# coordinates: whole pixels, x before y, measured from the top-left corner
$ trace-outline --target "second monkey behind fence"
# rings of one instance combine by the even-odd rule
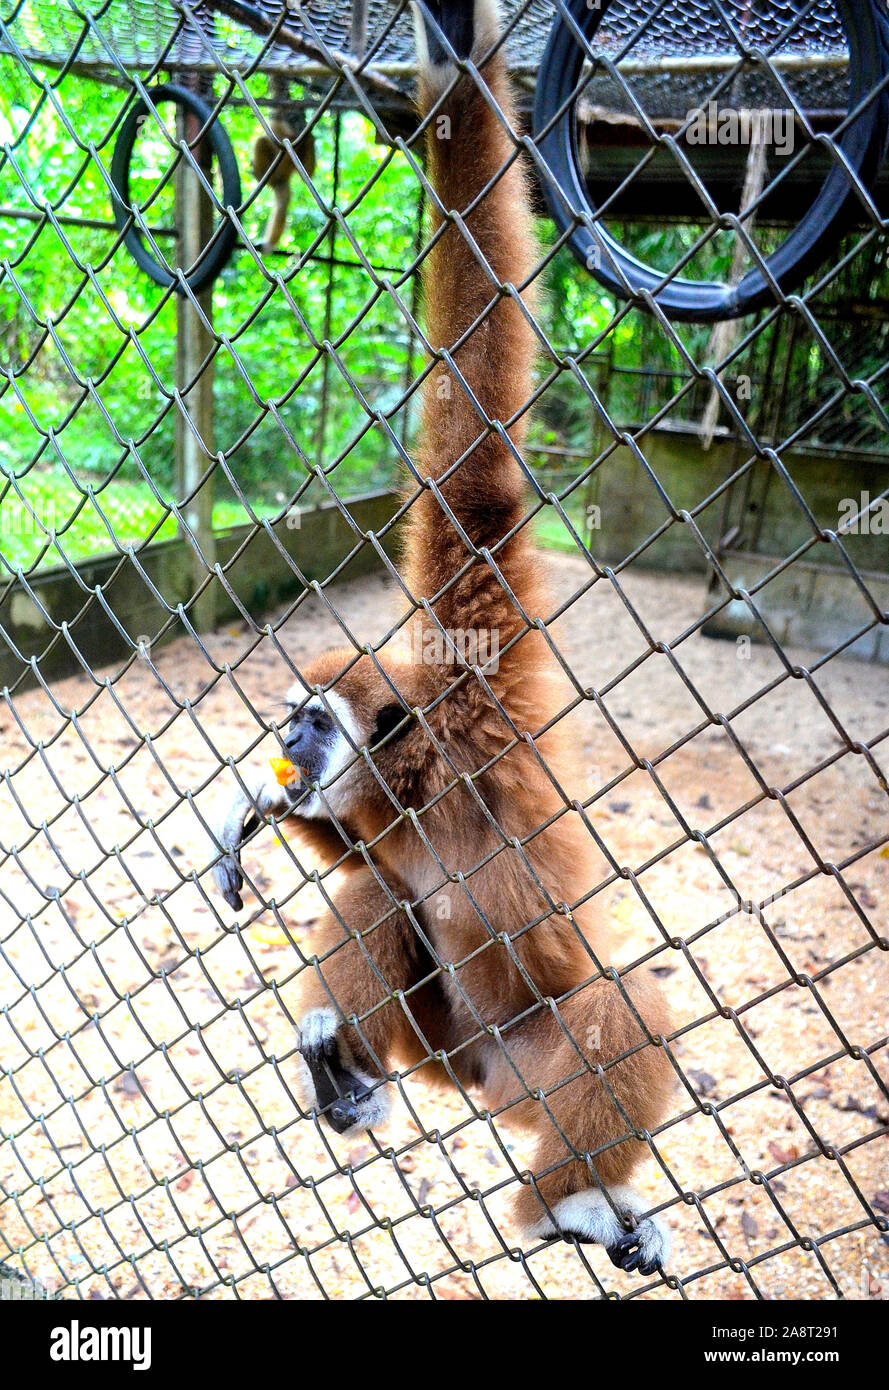
[[[331,651],[309,665],[287,696],[292,711],[284,747],[301,774],[286,788],[267,777],[242,786],[220,816],[217,836],[224,853],[214,872],[227,903],[241,909],[241,845],[260,817],[293,815],[323,857],[348,855],[333,910],[314,937],[318,960],[302,972],[300,1043],[313,1104],[336,1131],[379,1125],[386,1116],[391,1074],[402,1067],[479,1090],[485,1107],[535,1135],[534,1166],[517,1187],[516,1215],[529,1236],[569,1235],[605,1246],[616,1265],[650,1274],[667,1259],[667,1231],[627,1182],[645,1148],[640,1136],[663,1118],[672,1070],[660,1039],[669,1026],[657,982],[642,968],[611,975],[607,923],[597,921],[587,898],[596,882],[591,829],[562,793],[574,754],[562,729],[557,664],[535,622],[549,613],[538,554],[529,537],[521,456],[532,384],[535,241],[496,9],[490,0],[435,0],[417,22],[420,115],[424,118],[432,216],[423,274],[426,334],[434,358],[426,378],[416,469],[421,485],[407,512],[403,582],[414,608],[401,640],[362,655],[353,648]],[[479,67],[462,74],[451,54]]]

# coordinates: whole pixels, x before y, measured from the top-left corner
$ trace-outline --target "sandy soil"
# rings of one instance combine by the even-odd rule
[[[297,873],[290,849],[272,839],[248,854],[258,887],[287,907],[231,914],[194,875],[211,857],[194,805],[206,812],[224,777],[203,791],[223,758],[257,741],[288,681],[288,667],[343,639],[330,610],[314,596],[242,660],[251,639],[240,624],[207,639],[211,665],[187,638],[157,652],[157,679],[144,662],[107,688],[78,678],[20,696],[0,717],[7,781],[0,786],[0,845],[18,849],[0,863],[0,1259],[10,1259],[68,1297],[291,1297],[588,1298],[607,1292],[646,1298],[862,1298],[889,1294],[889,1243],[873,1223],[889,1214],[885,950],[889,838],[883,735],[889,723],[886,670],[836,659],[807,679],[798,669],[819,659],[795,650],[788,668],[769,650],[683,635],[703,610],[701,581],[628,573],[618,590],[592,578],[581,557],[559,557],[552,579],[559,604],[580,593],[551,631],[576,678],[602,695],[577,711],[578,777],[596,824],[615,861],[638,874],[638,888],[602,863],[601,911],[612,921],[614,965],[659,947],[657,965],[677,1015],[674,1055],[684,1077],[638,1184],[675,1231],[667,1281],[623,1275],[597,1247],[521,1245],[509,1217],[509,1192],[524,1164],[523,1136],[467,1100],[403,1082],[389,1127],[359,1140],[339,1139],[297,1109],[291,1017],[301,950],[309,954],[323,895]],[[392,586],[376,575],[327,592],[335,611],[360,641],[379,637]],[[717,862],[743,898],[764,910],[736,912]]]

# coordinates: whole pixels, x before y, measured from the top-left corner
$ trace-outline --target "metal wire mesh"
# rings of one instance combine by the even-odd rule
[[[831,0],[805,5],[779,4],[751,7],[741,1],[714,6],[691,0],[672,0],[667,4],[647,4],[640,0],[616,0],[604,16],[598,39],[602,52],[617,52],[628,46],[637,60],[735,55],[738,31],[752,46],[769,49],[778,64],[790,54],[804,57],[808,109],[841,104],[835,99],[847,46]],[[183,11],[163,0],[109,0],[89,11],[86,21],[79,11],[43,0],[34,0],[15,9],[0,40],[0,51],[20,51],[32,60],[57,65],[78,64],[100,70],[106,77],[154,63],[164,53],[172,67],[183,57],[177,50],[189,26]],[[309,55],[280,44],[270,46],[244,22],[252,17],[258,26],[277,24],[286,17],[279,0],[261,0],[238,11],[202,2],[189,8],[200,21],[204,37],[184,61],[213,68],[217,59],[229,70],[250,71],[256,66],[300,68]],[[362,10],[367,66],[409,84],[414,66],[413,36],[406,10],[380,0],[369,0]],[[507,51],[513,72],[534,76],[555,10],[549,0],[506,0],[503,6]],[[343,55],[355,53],[352,8],[310,4],[286,14],[287,28],[307,42]],[[670,83],[662,71],[659,85],[664,92]]]
[[[541,312],[538,411],[565,389],[588,413],[593,438],[551,488],[527,465],[527,526],[556,529],[562,548],[551,611],[534,619],[566,679],[560,720],[576,728],[584,790],[564,793],[564,814],[580,815],[597,848],[601,872],[586,894],[615,925],[614,959],[592,962],[621,992],[643,962],[660,972],[677,1016],[666,1046],[677,1081],[668,1119],[649,1135],[644,1193],[679,1237],[667,1273],[633,1283],[587,1245],[522,1240],[510,1225],[507,1199],[529,1173],[510,1107],[487,1111],[449,1065],[450,1093],[429,1090],[424,1063],[392,1077],[398,1098],[391,1129],[340,1141],[305,1103],[296,1084],[295,991],[313,959],[312,923],[334,905],[337,868],[312,865],[287,827],[262,827],[243,853],[251,898],[233,920],[211,888],[211,804],[263,751],[277,751],[275,699],[311,656],[335,642],[373,653],[421,602],[399,580],[392,542],[423,489],[412,462],[414,396],[425,371],[415,282],[427,247],[418,221],[428,190],[416,132],[390,135],[370,169],[358,161],[339,117],[327,146],[321,124],[336,104],[354,106],[380,136],[379,92],[335,62],[311,120],[328,166],[303,179],[312,210],[297,252],[280,261],[258,249],[258,190],[231,209],[243,249],[213,296],[194,297],[184,279],[141,300],[118,233],[93,211],[107,192],[111,145],[129,102],[167,63],[174,34],[194,33],[199,6],[115,1],[84,22],[81,10],[20,6],[2,34],[19,85],[3,155],[12,221],[2,264],[7,322],[3,394],[11,430],[1,458],[5,515],[26,519],[25,561],[15,524],[3,527],[4,761],[0,838],[0,1262],[70,1297],[870,1297],[886,1285],[889,1199],[879,1140],[887,1134],[885,896],[889,852],[884,675],[846,659],[852,647],[886,650],[886,582],[861,557],[889,488],[882,486],[830,526],[798,479],[795,448],[821,426],[884,431],[886,366],[831,318],[837,279],[881,245],[886,223],[863,190],[861,224],[833,265],[721,346],[677,328],[650,302],[648,326],[675,363],[629,425],[609,410],[598,367],[626,334],[642,331],[640,313],[605,299],[581,341],[562,347]],[[742,354],[789,320],[829,383],[786,434],[772,412],[747,416],[732,385]],[[276,33],[251,41],[229,20],[192,66],[217,73],[211,97],[250,132],[270,130],[263,61],[274,67]],[[663,482],[653,443],[658,425],[688,418],[691,391],[716,393],[733,451],[718,482],[703,488],[691,466],[682,496]],[[752,583],[734,569],[723,507],[766,469],[795,528],[780,534]],[[660,518],[612,564],[599,559],[595,485],[627,469]],[[813,557],[829,572],[842,622],[819,653],[799,651],[783,614]],[[398,265],[381,265],[364,202],[400,168],[413,189]],[[363,522],[353,472],[376,446],[408,471],[409,492]],[[745,5],[674,5],[643,31],[652,47],[680,51],[690,18],[723,35]],[[26,137],[49,113],[77,149],[50,192],[38,186]],[[125,84],[95,125],[87,117],[74,68],[48,77],[37,59],[93,62]],[[662,539],[687,539],[711,587],[644,569]],[[248,480],[243,461],[267,434],[286,457],[271,502]],[[508,7],[531,66],[554,6],[535,0]],[[370,30],[388,28],[387,57],[410,62],[405,7],[370,5]],[[801,47],[838,42],[830,5],[802,6]],[[345,18],[305,8],[312,42],[348,48]],[[761,645],[708,640],[703,629],[740,609]],[[201,166],[195,148],[174,135],[157,187]],[[144,390],[131,406],[112,390],[120,364],[136,361]],[[229,549],[208,500],[215,486],[242,525]],[[50,561],[80,594],[74,612],[40,582]],[[109,562],[75,546],[85,516],[99,520]],[[274,564],[288,571],[291,593],[272,606],[261,570]],[[101,629],[126,647],[123,661],[102,664],[90,634]],[[614,43],[640,25],[636,5],[611,9]],[[365,338],[382,354],[381,384],[369,381],[357,352]],[[175,424],[185,470],[158,483]],[[281,357],[263,362],[259,326],[274,322]],[[176,330],[198,336],[178,368],[167,349]],[[88,326],[104,351],[103,369],[84,372]],[[763,43],[796,6],[765,7]],[[169,232],[159,216],[155,247],[178,265]],[[233,381],[242,395],[241,413],[217,408]],[[67,269],[44,284],[30,273],[48,260]],[[294,546],[314,517],[335,530]],[[397,620],[379,620],[383,590],[395,597]],[[149,490],[153,510],[134,519],[138,486]],[[107,456],[88,471],[96,429]],[[201,391],[216,378],[216,419]],[[153,567],[168,535],[172,566]],[[741,236],[753,261],[763,256],[751,233]],[[510,131],[533,165],[533,141]],[[319,275],[317,304],[302,292]],[[541,274],[559,250],[541,250]]]
[[[18,8],[9,20],[9,41],[36,61],[67,63],[75,56],[77,61],[109,73],[154,62],[160,53],[168,53],[175,63],[177,41],[183,33],[184,10],[162,0],[112,0],[93,9],[86,23],[78,11],[37,0]],[[298,66],[304,57],[281,44],[271,48],[245,25],[244,19],[220,14],[217,7],[199,3],[189,8],[201,21],[205,34],[199,59],[213,64],[212,53],[231,70],[250,70],[260,61],[266,66]],[[373,68],[408,78],[415,62],[410,16],[403,6],[391,6],[384,0],[369,0],[363,9],[369,62]],[[310,3],[285,15],[288,28],[314,46],[318,45],[344,55],[354,52],[351,8]],[[505,7],[514,65],[533,71],[539,58],[553,10],[544,0],[518,4],[513,1]],[[250,8],[261,22],[279,23],[286,13],[279,0],[261,0]]]

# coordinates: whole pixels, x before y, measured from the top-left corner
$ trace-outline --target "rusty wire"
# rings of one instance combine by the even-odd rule
[[[322,218],[314,240],[279,269],[262,258],[245,228],[253,192],[240,208],[215,208],[237,226],[243,254],[256,264],[267,283],[247,322],[254,322],[275,293],[288,302],[296,329],[313,353],[290,390],[296,393],[320,364],[383,434],[409,480],[407,494],[376,532],[364,532],[346,507],[344,473],[354,444],[314,461],[280,415],[280,405],[253,393],[258,415],[272,415],[306,474],[275,518],[260,515],[238,479],[236,449],[204,450],[205,469],[223,474],[252,526],[233,560],[215,566],[205,560],[202,577],[183,604],[162,595],[141,566],[156,527],[135,546],[114,542],[120,566],[135,566],[166,615],[147,651],[116,617],[108,581],[93,588],[64,551],[67,519],[56,527],[56,561],[76,577],[84,597],[77,623],[62,623],[39,599],[36,566],[22,571],[4,560],[1,599],[20,591],[33,600],[52,636],[38,652],[7,644],[21,665],[3,693],[9,717],[30,751],[3,771],[3,788],[27,825],[23,839],[0,845],[0,868],[15,866],[42,902],[34,912],[0,884],[0,959],[6,968],[6,995],[0,996],[0,1097],[13,1097],[18,1119],[10,1128],[0,1107],[0,1261],[45,1279],[50,1272],[63,1296],[154,1297],[158,1260],[171,1274],[178,1298],[224,1293],[257,1296],[256,1275],[274,1297],[286,1289],[288,1266],[300,1261],[321,1298],[331,1292],[318,1270],[330,1249],[338,1249],[352,1262],[366,1297],[392,1297],[416,1289],[436,1297],[436,1286],[462,1273],[476,1297],[489,1297],[486,1278],[492,1266],[508,1260],[521,1268],[529,1296],[545,1296],[533,1259],[543,1242],[522,1246],[507,1235],[487,1209],[495,1197],[528,1177],[516,1164],[499,1123],[508,1113],[481,1111],[443,1058],[468,1117],[443,1129],[431,1128],[415,1110],[407,1072],[392,1078],[418,1135],[395,1150],[373,1135],[366,1154],[345,1163],[316,1117],[306,1110],[289,1082],[296,1047],[269,1054],[251,1023],[250,1005],[271,995],[286,1016],[286,986],[313,967],[288,927],[288,912],[312,885],[332,907],[327,881],[337,866],[319,874],[301,864],[299,849],[286,846],[297,885],[279,898],[250,877],[250,845],[244,863],[256,899],[233,928],[210,889],[209,862],[185,867],[165,842],[165,823],[186,806],[210,833],[200,799],[226,768],[238,779],[254,751],[277,725],[255,705],[238,672],[265,647],[273,649],[283,669],[299,670],[281,640],[310,602],[320,604],[342,629],[357,658],[368,649],[372,656],[421,606],[404,588],[390,555],[392,537],[425,486],[411,458],[406,432],[396,426],[433,362],[406,381],[386,410],[372,409],[352,376],[344,350],[381,299],[423,345],[413,292],[428,245],[419,234],[413,255],[402,267],[379,266],[352,232],[343,212],[312,189]],[[528,505],[521,529],[544,513],[555,513],[587,563],[587,579],[572,597],[537,624],[574,694],[557,718],[593,705],[625,750],[626,766],[579,803],[560,788],[564,814],[579,814],[610,866],[581,902],[623,880],[652,920],[657,945],[616,972],[590,953],[590,976],[608,973],[629,1004],[623,978],[644,961],[661,965],[679,955],[711,1002],[708,1009],[665,1041],[676,1074],[677,1097],[665,1122],[646,1139],[651,1155],[672,1193],[657,1209],[668,1216],[682,1205],[694,1208],[712,1243],[711,1261],[696,1269],[673,1269],[620,1294],[637,1298],[665,1282],[673,1296],[694,1297],[697,1282],[723,1270],[740,1276],[750,1296],[763,1297],[759,1266],[791,1249],[810,1252],[823,1277],[824,1298],[843,1293],[831,1267],[831,1242],[857,1232],[888,1232],[885,1210],[875,1209],[846,1161],[853,1150],[886,1136],[882,1119],[845,1147],[832,1147],[820,1135],[799,1097],[799,1083],[840,1059],[856,1060],[878,1093],[888,1095],[879,1069],[887,1038],[852,1039],[835,1016],[822,985],[852,960],[887,948],[849,871],[889,840],[877,835],[838,862],[823,856],[790,804],[791,794],[845,757],[861,758],[879,791],[888,795],[880,756],[888,727],[862,743],[846,727],[818,683],[823,668],[889,619],[838,527],[827,530],[815,519],[785,455],[819,421],[859,397],[880,429],[889,428],[881,396],[889,364],[865,376],[849,375],[840,344],[825,331],[818,298],[846,267],[830,264],[800,293],[776,293],[774,306],[746,328],[725,358],[707,366],[696,360],[651,296],[645,309],[681,364],[647,415],[631,430],[610,414],[592,371],[606,338],[637,309],[617,304],[607,324],[576,352],[564,352],[533,322],[543,362],[531,407],[559,382],[570,378],[596,420],[600,443],[555,491],[541,483],[540,472],[518,457],[528,486]],[[768,901],[744,904],[710,841],[758,805],[773,803],[797,833],[812,866],[781,890],[792,892],[819,877],[833,879],[861,928],[861,945],[812,974],[800,975],[767,916]],[[88,285],[98,294],[105,318],[96,331],[121,338],[111,364],[129,346],[138,353],[164,404],[135,440],[120,433],[110,416],[106,422],[121,454],[109,481],[134,457],[146,482],[152,482],[139,450],[170,412],[191,428],[185,397],[192,382],[174,391],[159,375],[101,283],[101,266],[82,264],[65,228],[78,219],[34,198],[41,227],[52,227],[82,277],[70,300],[45,321],[40,342],[53,341],[79,393],[73,408],[49,432],[30,411],[27,375],[37,352],[5,371],[4,389],[31,418],[36,444],[35,464],[88,400],[101,407],[101,381],[84,381],[68,356],[56,326]],[[726,373],[755,340],[775,324],[794,318],[819,346],[839,385],[784,438],[762,438],[726,386]],[[58,99],[65,72],[50,78],[35,64],[14,25],[2,28],[6,51],[29,77],[35,109],[50,103],[83,153],[71,186],[91,167],[107,181],[112,141],[131,100],[171,67],[183,35],[201,35],[206,7],[168,3],[173,22],[166,44],[148,65],[124,65],[102,32],[109,6],[82,21],[67,55],[72,68],[88,44],[123,90],[104,141],[86,147]],[[704,537],[698,518],[765,460],[808,525],[809,535],[745,588],[734,583],[723,555]],[[802,667],[785,649],[761,597],[768,584],[814,551],[831,551],[866,603],[869,617],[837,643]],[[689,507],[676,507],[647,458],[645,435],[704,386],[718,393],[739,453],[725,479]],[[633,456],[663,504],[663,523],[613,567],[598,561],[571,514],[576,498],[618,448]],[[697,620],[665,641],[649,630],[621,578],[671,527],[687,527],[713,576],[712,598]],[[724,712],[711,708],[681,663],[684,645],[732,603],[745,605],[781,672],[768,684]],[[813,697],[836,732],[837,748],[785,785],[772,785],[734,727],[738,717],[784,684],[795,685]],[[566,608],[598,586],[609,587],[635,624],[644,649],[623,671],[590,688],[573,671],[549,629]],[[757,793],[698,830],[685,818],[658,769],[712,727],[723,732],[757,787]],[[687,730],[652,757],[641,757],[623,732],[610,701],[625,680],[658,655],[686,688],[698,714]],[[681,939],[670,933],[645,891],[645,873],[686,845],[697,845],[732,896],[732,906]],[[787,977],[728,1008],[714,991],[696,957],[700,942],[746,912],[768,940]],[[774,1075],[747,1023],[758,1004],[794,988],[806,989],[836,1042],[789,1076]],[[619,864],[596,829],[595,810],[604,799],[642,770],[660,794],[677,833],[642,863]],[[767,1088],[778,1089],[805,1131],[811,1147],[764,1172],[750,1172],[729,1132],[732,1107]],[[344,106],[357,108],[410,166],[423,199],[433,198],[420,156],[422,133],[391,134],[377,104],[381,83],[362,82],[361,63],[345,69],[305,17],[314,51],[326,56],[329,74],[315,93],[312,124]],[[68,792],[52,750],[64,731],[79,727],[101,695],[112,700],[136,741],[133,750],[112,766],[97,765],[88,794]],[[330,237],[335,228],[349,240],[354,265],[363,268],[366,300],[334,338],[318,337],[292,292],[311,259],[329,264],[329,295],[341,260]],[[716,1101],[702,1095],[681,1065],[683,1039],[690,1031],[723,1018],[736,1030],[761,1079]],[[338,512],[352,540],[322,581],[310,578],[276,536],[276,524],[314,485]],[[780,1177],[826,1156],[845,1177],[861,1213],[853,1222],[803,1235],[782,1200]],[[350,561],[370,549],[406,608],[366,649],[337,612],[337,583]],[[249,62],[229,63],[224,50],[203,38],[192,68],[214,73],[213,102],[219,114],[237,102],[270,134],[267,109],[250,80],[275,56],[285,10],[249,51]],[[753,1184],[766,1192],[780,1233],[767,1249],[741,1260],[718,1231],[704,1206],[710,1196]],[[227,576],[239,555],[263,535],[287,563],[299,585],[272,623],[243,606]],[[217,1080],[195,1095],[172,1059],[178,1045],[212,1034],[214,1025],[235,1013],[257,1048],[257,1058],[233,1073],[216,1061]],[[673,1171],[662,1151],[674,1132],[695,1116],[707,1116],[738,1163],[731,1178],[691,1187],[688,1175]],[[196,601],[219,583],[242,613],[247,636],[235,658],[221,662],[194,620]],[[218,688],[228,689],[254,721],[255,735],[242,749],[214,744],[201,723],[201,704]],[[200,692],[186,700],[171,687],[153,654],[167,636],[184,630],[208,670]],[[169,728],[184,723],[212,754],[213,768],[201,785],[185,786],[155,747]],[[172,711],[161,729],[145,730],[129,714],[118,688],[141,662],[162,688]],[[129,654],[111,673],[96,671],[78,649],[78,634],[100,610],[114,621]],[[486,1127],[503,1175],[478,1187],[454,1163],[452,1143],[470,1125]],[[152,758],[170,797],[162,815],[149,819],[131,803],[121,775],[141,751]],[[228,363],[253,388],[235,335],[220,335],[185,279],[161,294],[144,330],[178,291],[206,324],[212,360]],[[455,1181],[459,1195],[439,1204],[416,1195],[406,1176],[418,1150],[435,1148]],[[249,937],[251,924],[270,913],[290,943],[289,969],[267,984]],[[58,647],[68,647],[93,691],[72,711],[57,695],[43,668]],[[89,794],[112,786],[132,811],[132,832],[122,843],[110,844],[88,810]],[[484,1214],[494,1249],[469,1259],[447,1231],[448,1217],[462,1202]],[[186,888],[197,889],[220,934],[199,950],[177,927],[177,897]],[[174,887],[148,898],[126,864],[147,835],[175,880]],[[388,1164],[401,1185],[407,1205],[394,1215],[381,1213],[365,1200],[361,1179]],[[433,1273],[415,1265],[403,1246],[403,1226],[429,1222],[446,1254]],[[328,1235],[307,1243],[288,1218],[288,1194],[310,1191],[328,1227]],[[212,973],[220,944],[237,940],[247,983],[235,998],[221,994]],[[386,1232],[397,1271],[382,1285],[364,1268],[358,1246],[368,1230]],[[51,739],[35,738],[19,711],[30,684],[41,689],[59,721]],[[129,874],[136,905],[123,916],[103,898],[99,870],[111,860]],[[245,1156],[253,1144],[267,1140],[288,1180],[272,1192],[257,1183]],[[175,959],[162,965],[151,962],[138,933],[141,918],[152,908],[164,923]],[[138,962],[139,984],[120,990],[102,964],[103,947],[124,941]],[[236,1208],[215,1191],[210,1171],[217,1160],[233,1156],[249,1191]],[[195,1021],[177,999],[177,971],[201,972],[212,1002]],[[43,924],[60,911],[79,943],[62,961],[39,949]],[[74,813],[95,849],[94,862],[67,863],[58,823]],[[159,1060],[179,1083],[181,1100],[157,1109],[140,1073]],[[233,1090],[252,1115],[250,1132],[233,1141],[221,1126],[216,1101]],[[885,220],[862,189],[862,224],[845,262],[861,256],[886,230]],[[69,980],[85,960],[101,969],[107,989],[106,1004],[92,1008]],[[258,1261],[246,1230],[257,1214],[273,1212],[278,1229],[278,1251]],[[29,873],[29,851],[44,844],[68,877],[62,887],[44,888]],[[182,1022],[155,1038],[140,1013],[146,999],[159,989]],[[704,246],[721,226],[742,236],[752,262],[763,258],[743,221],[732,213],[702,223],[696,246]],[[204,481],[172,505],[154,490],[165,518],[172,514],[202,560],[202,533],[191,528],[186,511]],[[287,1109],[270,1119],[252,1099],[252,1082],[273,1073]],[[66,894],[79,885],[89,895],[96,916],[88,934],[80,934],[65,910]],[[146,1143],[157,1125],[167,1131],[181,1162],[164,1171],[152,1167]],[[357,1198],[348,1229],[329,1211],[325,1193],[343,1176]],[[206,1188],[208,1209],[195,1230],[176,1195],[194,1179]],[[49,815],[34,816],[28,791],[37,773],[53,785],[61,806]],[[197,1288],[179,1264],[180,1252],[197,1240],[211,1272]],[[394,913],[405,907],[422,938],[418,910],[449,878],[442,865],[442,881],[405,906],[373,869]],[[587,1276],[590,1295],[612,1295],[589,1251],[572,1241],[574,1257]],[[180,1119],[196,1107],[205,1122],[205,1140],[197,1153],[178,1137]],[[300,1138],[309,1128],[326,1149],[326,1167],[306,1172],[300,1159]],[[220,1230],[235,1232],[242,1255],[236,1269],[223,1267],[211,1252]],[[68,991],[83,1020],[75,1028],[59,1028],[52,1015],[56,990]],[[99,1098],[113,1121],[113,1138],[95,1137],[80,1115]],[[131,1055],[117,1055],[114,1018],[123,1009],[142,1042]],[[79,1052],[88,1030],[99,1035],[109,1062],[98,1075]],[[139,1151],[146,1178],[140,1187],[120,1181],[118,1155]],[[121,1084],[147,1106],[148,1119],[130,1124],[117,1097]],[[34,514],[23,480],[28,471],[7,475],[5,493]],[[3,261],[3,273],[36,323],[40,310],[29,304],[14,262]],[[33,1048],[22,1024],[33,1008],[52,1041]],[[509,130],[517,158],[539,163],[539,153],[528,134]],[[672,135],[670,142],[706,208],[707,188]],[[53,1194],[64,1178],[77,1200],[79,1215],[64,1215]],[[43,1072],[50,1102],[36,1110],[28,1099],[34,1072]],[[116,1196],[99,1204],[92,1193],[94,1168],[110,1180]],[[80,1077],[61,1084],[53,1073],[56,1058],[69,1057]],[[117,1233],[123,1216],[136,1216],[140,1238],[130,1244]],[[85,1235],[100,1226],[106,1255],[97,1263]],[[37,964],[27,971],[18,963],[23,943],[37,947]],[[69,1122],[79,1136],[78,1156],[57,1137]],[[200,169],[191,145],[180,144],[175,162]],[[44,1162],[35,1166],[27,1156],[34,1137],[44,1139]],[[485,558],[508,591],[497,561],[508,535]],[[553,1008],[531,980],[533,1011]],[[462,890],[472,896],[472,876],[482,866],[465,864]],[[401,23],[405,6],[389,11],[386,32]],[[149,1215],[152,1197],[164,1204],[165,1220]],[[482,813],[491,820],[474,782],[465,780]],[[538,275],[556,255],[558,243],[542,255]],[[372,845],[352,847],[372,867]],[[423,937],[435,975],[443,968]],[[610,60],[609,74],[619,85],[626,79]],[[571,913],[582,904],[548,905]],[[108,261],[121,238],[109,241]]]

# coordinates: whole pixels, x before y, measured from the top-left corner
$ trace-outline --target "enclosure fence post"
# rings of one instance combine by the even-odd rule
[[[364,57],[367,41],[367,0],[352,0],[352,8],[349,47],[351,55],[356,58]]]
[[[184,519],[207,563],[193,548],[189,592],[194,594],[206,579],[207,569],[215,564],[215,537],[213,527],[213,502],[214,476],[212,471],[197,492],[198,484],[214,454],[213,357],[214,338],[202,322],[196,307],[188,297],[177,295],[176,382],[194,429],[178,414],[176,424],[175,482],[177,499],[188,498],[183,508]],[[183,159],[176,173],[176,218],[180,264],[186,268],[193,264],[212,237],[214,209]],[[213,630],[216,621],[216,584],[209,584],[189,609],[191,621],[198,632]],[[195,297],[208,323],[213,323],[213,291],[212,284]],[[198,120],[190,115],[180,119],[180,135],[192,141],[201,129]],[[207,140],[193,150],[196,159],[209,178],[210,155]]]
[[[601,488],[601,474],[598,468],[590,473],[582,494],[584,533],[588,550],[594,551],[594,531],[598,530],[597,512],[593,509],[597,506]],[[609,335],[606,342],[604,359],[597,377],[596,384],[603,408],[610,414],[610,402],[612,379],[614,367],[613,335]],[[590,453],[588,462],[592,462],[606,447],[608,433],[595,406],[591,402],[589,415],[590,425]]]
[[[320,407],[316,441],[316,467],[323,468],[324,462],[329,395],[330,368],[331,360],[329,351],[323,352]],[[335,269],[336,247],[336,220],[331,216],[329,229],[328,246],[329,263],[325,296],[325,308],[323,334],[323,342],[328,342],[331,333],[332,319],[332,299]],[[337,111],[335,119],[331,203],[331,208],[335,209],[338,203],[340,168],[341,113]]]
[[[411,282],[410,298],[411,322],[408,331],[407,358],[402,380],[405,405],[401,415],[400,437],[402,445],[407,447],[410,435],[414,399],[410,392],[410,387],[413,380],[414,358],[417,342],[413,325],[417,317],[419,302],[419,273],[415,273]],[[414,261],[419,259],[423,245],[425,210],[425,190],[421,185],[417,206],[417,217],[413,249]]]

